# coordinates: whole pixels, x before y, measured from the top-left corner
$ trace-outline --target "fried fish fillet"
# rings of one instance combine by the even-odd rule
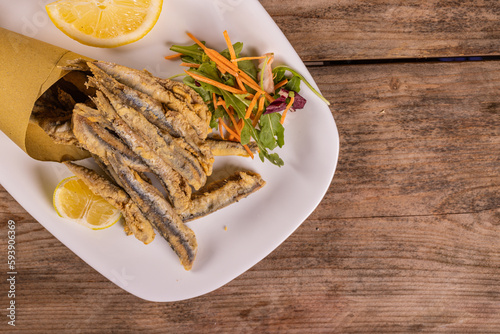
[[[40,115],[36,115],[32,114],[30,118],[30,122],[37,124],[41,128],[42,128],[47,135],[52,138],[53,141],[58,144],[69,145],[77,145],[78,142],[73,133],[72,129],[71,118],[71,114],[65,116],[45,117]]]
[[[127,192],[142,212],[154,226],[157,231],[165,238],[179,258],[186,271],[191,269],[197,252],[197,243],[194,232],[184,224],[182,220],[175,210],[166,200],[157,188],[145,181],[135,172],[126,166],[121,160],[119,156],[110,155],[109,161]]]
[[[116,151],[121,153],[124,157],[123,161],[132,168],[137,171],[146,172],[150,171],[149,167],[126,145],[123,142],[97,123],[92,122],[77,113],[73,113],[73,132],[78,141],[80,147],[81,146],[91,153],[101,158],[106,165],[108,152]]]
[[[147,244],[154,240],[155,234],[153,228],[145,216],[139,209],[137,205],[133,202],[128,194],[122,189],[98,174],[94,171],[85,167],[69,162],[64,162],[70,171],[85,183],[93,193],[102,197],[112,205],[121,211],[126,224],[125,228],[126,234],[134,234],[134,236],[145,244]]]
[[[248,157],[249,155],[241,143],[232,141],[215,138],[207,138],[206,141],[207,144],[210,148],[214,156],[241,156]],[[251,142],[246,145],[252,153],[257,153],[258,149],[257,143]]]
[[[112,129],[113,127],[111,123],[105,118],[99,110],[93,107],[89,106],[88,105],[79,103],[80,104],[76,104],[73,110],[73,114],[77,114],[84,117],[90,121],[94,123],[98,123],[99,124],[103,127],[108,129]]]
[[[206,124],[207,128],[210,128],[211,112],[207,107],[201,96],[194,90],[188,86],[183,83],[168,79],[163,79],[155,77],[155,80],[168,90],[172,91],[177,98],[192,106],[192,108],[198,115]]]
[[[246,197],[264,186],[265,182],[259,174],[247,171],[241,171],[234,174],[225,179],[213,183],[207,186],[206,190],[200,193],[193,194],[192,200],[188,209],[180,214],[182,219],[186,222],[192,220],[205,216],[240,200]]]

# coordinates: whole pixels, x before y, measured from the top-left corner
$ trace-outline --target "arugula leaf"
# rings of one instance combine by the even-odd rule
[[[244,145],[248,144],[250,142],[251,134],[251,129],[249,125],[249,124],[244,122],[243,125],[243,127],[241,131],[241,144]]]
[[[183,83],[195,90],[202,98],[205,102],[207,102],[211,101],[211,94],[202,86],[197,86],[194,79],[189,76],[187,76],[183,78]]]
[[[214,113],[213,114],[216,119],[226,117],[226,113],[223,107],[222,106],[218,106],[214,111]]]
[[[251,102],[250,100],[246,98],[249,94],[232,94],[237,98],[244,104],[245,104],[245,107],[247,107],[249,106]]]
[[[212,102],[209,106],[212,112],[212,115],[210,123],[210,127],[216,129],[218,128],[218,124],[219,118],[221,118],[226,117],[226,113],[224,109],[220,106],[218,106],[214,111],[213,104]]]
[[[222,82],[218,75],[218,72],[214,64],[209,63],[204,63],[197,69],[191,68],[189,71],[197,74],[217,81]],[[221,89],[210,84],[203,82],[197,82],[204,90],[208,92],[209,96],[208,100],[204,101],[209,101],[212,99],[211,92],[221,96]],[[195,82],[194,78],[192,82]]]
[[[215,64],[211,62],[206,62],[202,64],[201,64],[199,68],[197,69],[191,69],[192,72],[202,75],[206,77],[217,81],[222,82],[219,76],[219,72],[217,69]]]
[[[243,43],[239,42],[237,42],[233,44],[233,48],[235,52],[236,57],[240,57],[239,56],[243,48]],[[224,50],[220,52],[220,54],[229,60],[231,59],[229,50],[227,49]]]
[[[276,70],[278,71],[273,70],[274,78],[274,83],[276,84],[280,82],[285,79],[285,75],[286,71],[283,69],[281,70]]]
[[[206,100],[204,101],[210,102],[212,99],[212,93],[214,93],[220,95],[221,90],[219,88],[207,83],[203,82],[198,82],[198,83],[202,89],[206,91],[208,95]]]
[[[227,106],[232,106],[236,112],[239,118],[243,119],[247,122],[251,122],[249,120],[244,118],[246,112],[245,108],[246,110],[245,104],[232,94],[224,90],[221,90],[222,95],[224,100],[225,100]]]
[[[277,113],[272,113],[270,114],[262,115],[259,122],[260,132],[259,137],[263,144],[268,148],[273,149],[277,146],[282,147],[284,144],[284,128],[280,121],[281,115]]]
[[[287,83],[285,86],[286,89],[290,91],[294,91],[298,93],[300,91],[300,87],[301,79],[297,76],[294,75]]]
[[[234,76],[230,74],[227,73],[222,76],[222,82],[227,85],[230,86],[234,86],[236,84],[236,80]]]
[[[193,63],[200,64],[201,62],[200,63],[199,59],[189,56],[181,56],[181,58],[182,62],[189,63]]]
[[[238,68],[240,69],[248,75],[254,80],[257,81],[257,72],[258,72],[257,68],[254,63],[250,60],[241,60],[243,61],[238,61]]]
[[[204,51],[196,44],[194,44],[190,46],[172,45],[170,49],[172,51],[180,53],[186,56],[190,56],[197,63],[201,63],[203,59]]]
[[[262,149],[259,153],[259,156],[262,162],[264,162],[264,158],[267,158],[270,162],[279,167],[283,166],[284,164],[283,160],[281,159],[277,153],[274,153],[270,154],[266,151],[262,151]]]

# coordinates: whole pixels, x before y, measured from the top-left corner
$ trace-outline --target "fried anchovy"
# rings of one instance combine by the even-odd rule
[[[62,116],[46,117],[39,115],[32,114],[29,121],[40,126],[49,137],[53,139],[55,143],[59,144],[68,145],[77,145],[78,142],[74,135],[72,130],[71,119],[71,115]]]
[[[74,105],[76,104],[75,100],[73,98],[68,92],[64,91],[61,87],[57,86],[57,97],[59,102],[64,110],[72,110]]]
[[[172,91],[176,97],[182,100],[186,103],[193,106],[192,107],[201,119],[205,122],[208,129],[210,126],[211,113],[200,95],[190,87],[180,82],[168,79],[163,79],[155,77],[156,81],[168,90]]]
[[[153,225],[163,238],[164,237],[178,256],[182,264],[186,270],[191,270],[197,251],[197,242],[193,231],[183,223],[180,217],[162,195],[157,188],[146,182],[136,173],[121,162],[119,156],[110,156],[109,161],[127,192],[140,209]]]
[[[123,155],[125,163],[135,170],[143,172],[149,172],[150,170],[148,166],[126,145],[118,138],[97,123],[92,122],[77,113],[74,113],[73,118],[73,132],[79,143],[79,145],[91,153],[99,156],[107,164],[107,156],[110,151],[117,151]]]
[[[80,104],[76,104],[74,110],[73,108],[73,113],[79,114],[79,115],[84,117],[90,121],[94,123],[97,123],[103,127],[108,128],[106,129],[111,129],[113,128],[111,123],[104,117],[103,117],[102,113],[98,110],[85,104],[78,103]]]
[[[127,144],[144,162],[158,177],[160,181],[166,189],[169,199],[176,209],[184,210],[188,205],[191,194],[191,189],[184,179],[154,152],[145,141],[126,124],[116,113],[113,107],[104,95],[99,90],[94,101],[99,110],[107,120],[113,127],[114,132],[127,143]]]
[[[204,173],[208,176],[210,176],[213,170],[214,156],[209,146],[204,142],[194,146],[189,144],[183,137],[172,137],[172,141],[178,146],[191,154],[196,158],[203,169]]]
[[[180,214],[183,221],[187,222],[204,216],[216,211],[240,200],[246,197],[264,186],[265,182],[258,173],[247,172],[238,172],[225,179],[213,183],[207,186],[206,190],[198,194],[194,193],[189,209]]]
[[[102,197],[112,205],[121,211],[126,223],[125,230],[127,234],[133,234],[139,240],[146,244],[154,240],[155,234],[153,228],[144,215],[126,192],[92,170],[82,166],[69,162],[64,162],[68,169],[86,184],[93,193]]]
[[[58,67],[61,69],[71,71],[81,71],[86,72],[84,71],[89,71],[89,68],[87,64],[87,60],[81,58],[77,58],[77,59],[68,60],[65,65],[62,65]]]
[[[116,180],[114,173],[114,170],[113,170],[106,165],[104,161],[98,156],[94,154],[91,154],[91,156],[96,164],[101,168],[101,170],[105,172],[106,174],[112,181],[113,182],[119,186],[121,186]]]
[[[188,120],[202,139],[206,138],[209,131],[208,123],[200,117],[191,104],[187,104],[175,96],[174,93],[166,89],[163,85],[159,84],[153,76],[146,72],[107,62],[101,61],[88,62],[88,65],[93,64],[120,82],[130,87],[149,95],[165,104],[167,108],[182,113]]]
[[[111,91],[106,88],[102,82],[106,80],[107,75],[103,71],[88,63],[95,77],[88,81],[98,86],[99,90],[104,93],[117,113],[131,129],[141,135],[148,145],[167,163],[175,170],[186,179],[188,183],[196,189],[198,189],[206,183],[206,174],[203,168],[197,159],[192,156],[189,152],[178,146],[170,135],[165,133],[161,134],[158,128],[152,124],[140,113],[125,104]]]
[[[213,138],[207,138],[206,141],[207,144],[210,148],[214,156],[241,156],[248,157],[249,155],[241,143],[232,141]],[[252,153],[256,153],[258,149],[257,142],[251,142],[246,145]]]
[[[184,117],[180,113],[173,111],[164,109],[162,103],[154,99],[150,96],[137,90],[122,84],[98,68],[90,62],[89,65],[97,79],[99,84],[107,88],[115,97],[120,102],[131,107],[141,114],[152,124],[158,127],[161,131],[162,136],[168,141],[174,141],[177,145],[193,154],[197,159],[204,170],[205,174],[210,175],[212,171],[213,160],[213,156],[207,145],[198,137],[196,133]]]

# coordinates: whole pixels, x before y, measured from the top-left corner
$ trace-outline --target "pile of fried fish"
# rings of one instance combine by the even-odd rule
[[[238,171],[227,178],[207,184],[207,177],[211,175],[214,157],[218,155],[247,155],[245,149],[238,142],[224,141],[212,136],[210,126],[211,113],[202,99],[194,90],[180,82],[156,77],[146,71],[142,71],[108,62],[77,59],[70,62],[63,68],[72,71],[42,95],[34,105],[31,120],[36,123],[57,143],[75,145],[88,151],[104,174],[68,161],[63,163],[92,190],[121,211],[125,222],[125,232],[148,244],[155,238],[155,231],[165,238],[186,270],[191,270],[197,251],[197,243],[195,235],[186,222],[206,215],[241,199],[261,188],[265,183],[259,174],[248,171]]]

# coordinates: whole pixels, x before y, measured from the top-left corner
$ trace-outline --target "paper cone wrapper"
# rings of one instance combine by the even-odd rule
[[[77,160],[89,157],[89,153],[74,146],[57,144],[37,125],[29,122],[30,117],[35,101],[51,86],[69,72],[61,69],[57,66],[64,65],[69,60],[79,58],[90,59],[64,49],[0,28],[0,52],[1,56],[0,75],[0,89],[1,93],[0,106],[0,129],[13,141],[30,156],[35,159],[45,161],[54,161]]]

